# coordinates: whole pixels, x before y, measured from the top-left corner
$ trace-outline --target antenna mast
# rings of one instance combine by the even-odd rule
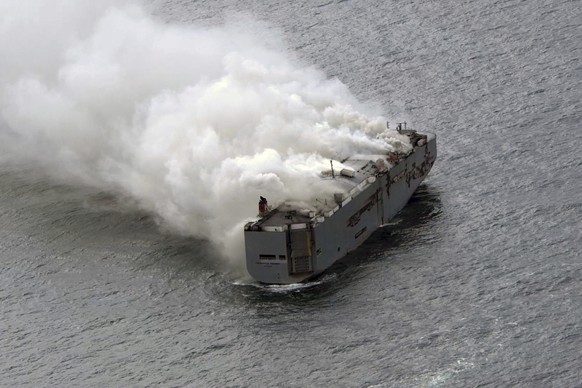
[[[335,179],[335,175],[333,165],[333,160],[330,159],[331,170],[332,178]]]

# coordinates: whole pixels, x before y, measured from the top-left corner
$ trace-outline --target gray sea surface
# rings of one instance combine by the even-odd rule
[[[128,208],[108,193],[53,183],[30,166],[0,164],[0,386],[59,387],[153,386],[236,387],[298,387],[321,386],[360,387],[582,387],[582,1],[566,0],[400,1],[390,0],[216,1],[152,0],[153,13],[170,23],[214,25],[242,12],[279,29],[295,56],[345,83],[360,99],[381,105],[389,117],[397,117],[438,135],[439,157],[432,173],[393,223],[374,234],[365,244],[318,279],[304,285],[265,287],[241,277],[224,266],[209,243],[160,230],[150,215]]]

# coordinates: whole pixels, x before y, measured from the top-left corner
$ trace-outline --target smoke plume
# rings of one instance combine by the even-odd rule
[[[256,26],[252,32],[237,22],[212,28],[166,24],[153,18],[138,3],[117,1],[35,0],[2,0],[0,7],[0,159],[33,162],[49,174],[79,185],[89,185],[130,197],[176,232],[209,239],[230,258],[242,258],[242,224],[256,215],[258,197],[263,194],[274,205],[289,198],[305,202],[334,190],[332,180],[322,186],[319,173],[329,167],[329,158],[339,160],[354,153],[378,153],[395,147],[407,148],[406,139],[393,132],[385,132],[385,120],[368,112],[339,80],[331,80],[315,68],[302,65],[288,53],[279,37],[269,28]]]

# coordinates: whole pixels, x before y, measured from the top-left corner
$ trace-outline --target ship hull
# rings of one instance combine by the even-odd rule
[[[414,192],[429,172],[436,158],[436,137],[432,134],[426,134],[426,141],[424,145],[414,147],[414,151],[389,170],[375,176],[375,180],[366,186],[362,191],[343,202],[340,208],[322,222],[306,223],[291,225],[283,230],[266,231],[260,230],[245,230],[245,246],[248,272],[257,281],[270,284],[286,284],[303,282],[319,275],[340,259],[358,247],[375,231],[396,215],[406,204]]]

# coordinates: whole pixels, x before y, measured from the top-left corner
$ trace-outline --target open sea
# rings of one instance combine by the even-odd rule
[[[150,215],[121,204],[115,196],[97,190],[55,183],[28,165],[5,162],[0,165],[0,387],[582,387],[582,0],[409,0],[302,0],[296,1],[150,0],[152,14],[170,23],[211,26],[242,13],[278,29],[295,57],[344,82],[359,99],[383,106],[386,116],[406,120],[412,127],[437,133],[439,157],[427,180],[391,224],[375,233],[366,243],[319,278],[305,285],[262,286],[224,265],[209,242],[175,235],[160,228]]]

